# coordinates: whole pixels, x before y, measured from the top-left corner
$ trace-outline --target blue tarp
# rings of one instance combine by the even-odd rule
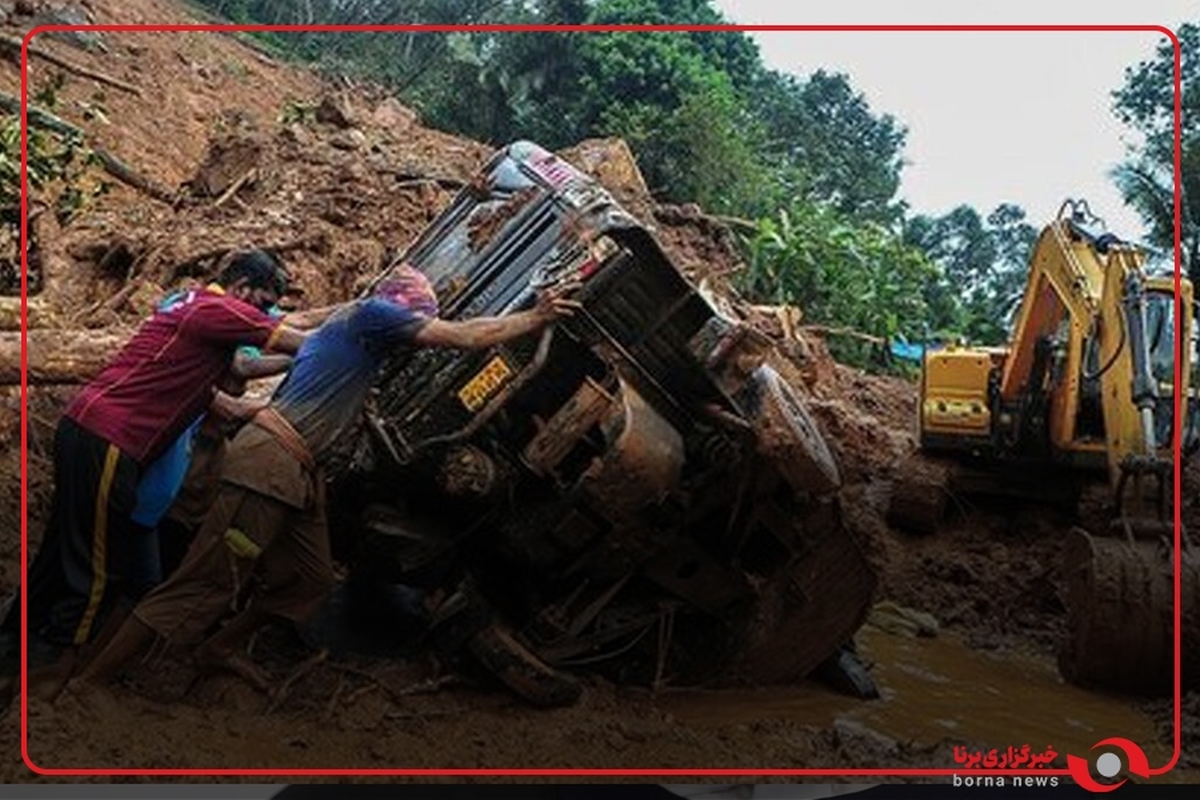
[[[889,344],[889,349],[892,355],[897,358],[917,362],[921,362],[926,348],[924,344],[916,343],[911,343],[893,340]]]

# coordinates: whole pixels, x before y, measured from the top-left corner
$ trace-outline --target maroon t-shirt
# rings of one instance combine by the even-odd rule
[[[143,465],[152,461],[206,409],[212,399],[214,382],[230,367],[235,350],[242,345],[268,347],[281,322],[252,307],[211,287],[185,293],[147,319],[109,365],[102,370],[69,405],[64,413],[93,434],[100,436]]]

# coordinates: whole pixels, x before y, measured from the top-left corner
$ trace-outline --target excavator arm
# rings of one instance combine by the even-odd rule
[[[1038,442],[1075,463],[1103,463],[1119,504],[1130,476],[1160,475],[1171,470],[1170,440],[1160,442],[1159,431],[1172,429],[1173,417],[1175,311],[1172,281],[1145,275],[1143,250],[1108,236],[1094,239],[1071,218],[1061,217],[1044,229],[1034,248],[1027,285],[999,382],[1000,405],[1010,411],[1016,450],[1028,456]],[[1191,285],[1183,281],[1181,296],[1183,341],[1189,341],[1191,329]],[[1184,393],[1190,369],[1190,347],[1179,352]],[[1164,349],[1163,337],[1173,340]]]
[[[1200,617],[1200,555],[1183,532],[1184,547],[1175,554],[1169,506],[1175,440],[1183,433],[1184,453],[1192,451],[1195,432],[1184,422],[1198,415],[1192,384],[1193,290],[1190,281],[1148,275],[1143,251],[1108,234],[1091,235],[1092,217],[1084,202],[1068,201],[1036,241],[1024,294],[1007,348],[952,347],[927,353],[922,373],[919,434],[925,452],[971,454],[970,462],[906,469],[893,490],[889,518],[928,531],[943,509],[947,489],[970,485],[954,477],[985,465],[1003,490],[1024,488],[1024,473],[1070,481],[1082,471],[1104,471],[1112,499],[1112,512],[1095,531],[1073,528],[1064,539],[1063,596],[1069,613],[1059,663],[1063,676],[1077,684],[1159,693],[1170,686],[1173,675],[1173,564],[1181,569],[1184,625],[1181,657],[1184,687],[1200,683],[1200,640],[1193,622]]]

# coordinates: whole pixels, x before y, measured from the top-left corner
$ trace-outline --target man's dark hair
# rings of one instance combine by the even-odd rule
[[[217,283],[225,288],[244,278],[250,287],[256,289],[273,289],[280,297],[287,291],[288,279],[286,270],[276,257],[264,250],[253,249],[236,253],[226,267],[222,270],[217,279]]]

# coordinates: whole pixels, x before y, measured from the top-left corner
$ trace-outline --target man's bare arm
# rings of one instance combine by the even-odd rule
[[[288,370],[292,362],[292,357],[284,354],[264,354],[257,357],[252,357],[240,352],[235,355],[231,370],[235,376],[243,380],[249,380],[277,375]]]
[[[320,326],[335,312],[346,304],[334,304],[328,306],[300,311],[288,312],[282,317],[282,321],[289,326],[301,330],[308,330]]]
[[[432,319],[422,326],[413,339],[418,345],[433,347],[450,347],[466,349],[483,349],[515,338],[543,327],[546,321],[531,310],[502,317],[484,317],[461,321],[451,321]]]
[[[226,420],[247,420],[264,407],[269,404],[269,399],[265,398],[253,399],[246,399],[231,396],[221,391],[216,391],[209,407],[210,412]]]
[[[298,352],[306,337],[304,332],[281,323],[271,335],[264,349],[273,352],[292,355]]]
[[[538,330],[557,318],[568,316],[581,306],[575,301],[566,299],[564,295],[577,287],[573,285],[566,285],[540,295],[536,306],[528,310],[498,317],[482,317],[461,321],[452,321],[433,319],[424,324],[414,337],[415,344],[432,347],[450,347],[466,349],[484,349]]]

